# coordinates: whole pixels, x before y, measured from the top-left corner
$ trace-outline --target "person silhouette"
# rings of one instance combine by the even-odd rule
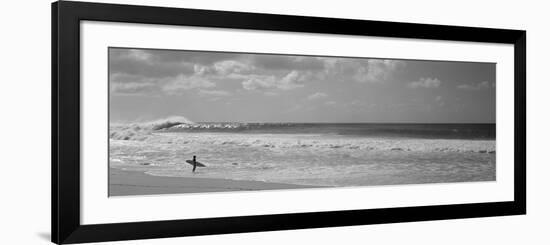
[[[197,164],[196,157],[194,154],[193,159],[193,170],[191,171],[195,172]]]

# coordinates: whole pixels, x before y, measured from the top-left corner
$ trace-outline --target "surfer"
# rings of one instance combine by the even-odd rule
[[[196,157],[194,154],[193,159],[193,170],[192,170],[194,173],[197,165]]]
[[[185,160],[185,162],[193,166],[193,167],[192,171],[195,172],[196,168],[199,167],[206,167],[203,163],[199,162],[196,160],[196,156],[193,156],[193,160]]]

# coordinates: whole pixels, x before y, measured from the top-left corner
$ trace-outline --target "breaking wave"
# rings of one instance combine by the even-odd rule
[[[492,154],[496,153],[495,140],[481,137],[491,126],[479,125],[376,125],[340,124],[273,123],[195,123],[184,117],[176,116],[167,118],[145,122],[121,124],[111,124],[109,137],[114,140],[137,141],[146,141],[151,144],[163,144],[177,145],[189,147],[194,146],[214,146],[218,148],[232,148],[239,149],[243,147],[281,152],[294,149],[298,150],[323,151],[380,151],[403,152],[430,152],[483,153]]]
[[[496,145],[494,140],[472,140],[450,139],[407,139],[385,138],[332,136],[318,135],[293,135],[287,134],[269,135],[259,134],[255,135],[214,133],[207,134],[193,133],[166,133],[150,139],[150,143],[157,144],[164,144],[194,146],[207,146],[219,148],[229,148],[242,149],[242,147],[268,150],[282,153],[288,150],[311,151],[363,151],[361,152],[374,151],[409,152],[432,152],[481,153],[494,154],[496,151]]]
[[[354,123],[253,123],[231,122],[202,122],[200,123],[185,123],[172,125],[171,127],[164,128],[164,131],[175,132],[216,132],[266,134],[311,134],[340,135],[356,137],[382,137],[405,138],[442,139],[475,139],[482,140],[495,139],[496,133],[495,128],[495,124],[390,124]]]
[[[110,139],[121,140],[145,140],[151,135],[153,131],[166,129],[172,127],[176,125],[185,124],[191,125],[195,123],[182,116],[172,116],[167,118],[150,121],[143,122],[129,123],[111,123],[109,130],[110,130],[109,137]]]
[[[220,130],[244,130],[263,129],[288,128],[292,128],[299,127],[303,125],[309,125],[307,124],[280,123],[181,123],[183,124],[174,125],[169,129],[174,130],[182,129],[180,130],[209,130],[213,131]]]

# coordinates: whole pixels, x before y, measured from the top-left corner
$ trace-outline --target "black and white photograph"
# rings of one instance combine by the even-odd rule
[[[426,0],[362,1],[356,0],[326,1],[122,0],[6,1],[3,13],[2,92],[3,170],[2,234],[0,244],[87,244],[306,245],[420,244],[424,245],[527,244],[550,244],[547,225],[550,218],[550,185],[548,157],[550,87],[547,72],[550,37],[548,8],[543,1],[446,1]]]
[[[226,52],[207,50],[178,50],[118,47],[108,47],[109,112],[109,196],[249,191],[307,188],[320,188],[482,182],[496,181],[496,63],[437,60],[417,60],[376,57],[348,57],[284,54]]]

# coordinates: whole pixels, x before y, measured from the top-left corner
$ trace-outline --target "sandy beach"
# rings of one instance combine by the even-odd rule
[[[110,168],[109,176],[109,196],[145,195],[162,194],[189,193],[219,192],[234,191],[272,190],[277,189],[315,188],[318,186],[295,185],[289,184],[272,183],[257,181],[243,181],[208,178],[169,177],[155,176],[136,171],[126,171],[114,168]]]

